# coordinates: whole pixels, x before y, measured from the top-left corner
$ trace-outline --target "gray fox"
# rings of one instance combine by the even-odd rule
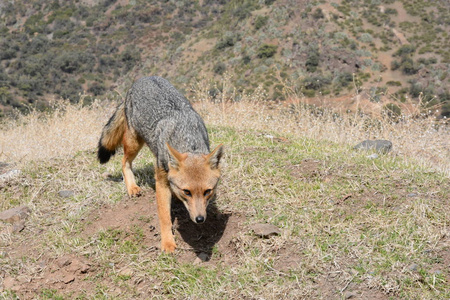
[[[122,162],[122,169],[127,190],[129,196],[137,196],[142,192],[136,184],[132,169],[132,162],[144,144],[148,146],[156,158],[155,172],[157,205],[161,231],[161,249],[166,252],[173,252],[176,246],[172,231],[172,223],[170,214],[172,194],[182,201],[186,207],[193,222],[202,224],[206,218],[206,208],[210,199],[214,196],[220,176],[219,163],[223,154],[222,143],[210,152],[208,134],[203,120],[193,108],[188,100],[166,80],[160,77],[153,76],[139,79],[133,85],[129,91],[124,103],[120,104],[103,129],[98,147],[98,158],[101,164],[107,163],[119,146],[123,144],[124,154]]]

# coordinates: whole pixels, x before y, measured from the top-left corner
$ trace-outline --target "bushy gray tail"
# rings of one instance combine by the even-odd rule
[[[116,110],[103,129],[101,137],[99,141],[98,148],[98,159],[101,164],[107,163],[110,159],[111,156],[115,154],[116,150],[121,144],[122,140],[125,130],[126,122],[125,109],[124,102],[118,106]]]

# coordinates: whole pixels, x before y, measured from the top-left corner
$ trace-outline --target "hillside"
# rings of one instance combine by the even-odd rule
[[[446,1],[403,0],[367,1],[346,1],[268,0],[223,1],[219,0],[184,1],[104,0],[78,1],[53,1],[35,0],[24,2],[0,1],[0,107],[3,115],[15,107],[27,112],[29,106],[45,109],[51,100],[65,98],[77,103],[81,97],[86,104],[94,98],[121,98],[135,78],[149,74],[167,77],[179,88],[189,94],[193,84],[204,78],[219,80],[228,73],[236,90],[235,102],[244,91],[252,92],[261,84],[268,95],[267,100],[289,100],[290,94],[286,89],[286,85],[297,94],[323,103],[334,102],[335,97],[357,96],[370,102],[394,103],[386,107],[396,113],[411,99],[425,110],[447,117],[450,111],[449,77],[450,55],[450,4]],[[213,96],[225,87],[210,84],[209,93]]]

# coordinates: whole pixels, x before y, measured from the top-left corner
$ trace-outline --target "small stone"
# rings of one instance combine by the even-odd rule
[[[408,268],[410,271],[414,271],[414,272],[418,270],[419,266],[416,264],[414,263],[410,265],[409,264]]]
[[[206,253],[203,252],[199,254],[198,257],[199,258],[204,262],[209,260],[209,255]]]
[[[367,156],[367,158],[371,159],[375,159],[379,157],[378,154],[374,153],[372,154]]]
[[[72,261],[69,257],[63,256],[65,257],[62,257],[58,259],[57,258],[56,265],[60,268],[62,268],[71,264],[72,262]]]
[[[415,197],[419,195],[416,193],[409,193],[408,195],[407,193],[407,197]]]
[[[58,192],[58,195],[63,198],[68,198],[73,196],[74,194],[74,192],[70,190],[62,190]]]
[[[120,271],[119,271],[118,275],[120,276],[124,276],[131,277],[134,273],[132,269],[129,268],[125,268],[123,269]]]
[[[22,220],[22,221],[17,222],[13,224],[13,232],[16,233],[21,232],[25,227],[25,221]]]
[[[64,276],[62,281],[66,284],[68,284],[74,281],[75,281],[75,276],[71,274],[68,274]]]
[[[253,224],[255,225],[251,226],[251,230],[253,230],[254,234],[260,237],[267,238],[271,236],[278,235],[281,233],[278,227],[275,226],[271,224]]]
[[[392,142],[391,142],[387,140],[366,140],[354,146],[354,149],[361,150],[374,150],[377,152],[381,154],[385,154],[391,151],[392,149]]]
[[[1,212],[0,213],[0,220],[13,224],[21,221],[26,219],[31,212],[30,208],[26,206],[19,206],[21,207],[17,207]]]
[[[79,271],[82,273],[87,273],[89,271],[90,267],[89,265],[85,264],[81,264]]]
[[[202,264],[200,263],[204,262],[208,261],[210,257],[209,256],[207,253],[201,252],[203,253],[198,254],[197,258],[194,260],[193,264],[195,265]]]
[[[433,273],[433,274],[438,275],[442,275],[443,272],[440,270],[435,270]]]
[[[13,169],[13,170],[8,171],[3,174],[0,175],[0,182],[3,181],[7,181],[16,177],[19,175],[20,175],[21,171],[17,169]]]
[[[344,294],[344,298],[346,299],[350,299],[356,297],[356,294],[353,292],[347,292]]]

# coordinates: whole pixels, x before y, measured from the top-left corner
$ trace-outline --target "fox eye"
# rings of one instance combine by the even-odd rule
[[[184,194],[187,196],[191,196],[191,192],[189,190],[185,189],[183,189]]]
[[[205,189],[204,196],[209,196],[211,194],[212,190],[211,189],[207,189],[206,191]]]

